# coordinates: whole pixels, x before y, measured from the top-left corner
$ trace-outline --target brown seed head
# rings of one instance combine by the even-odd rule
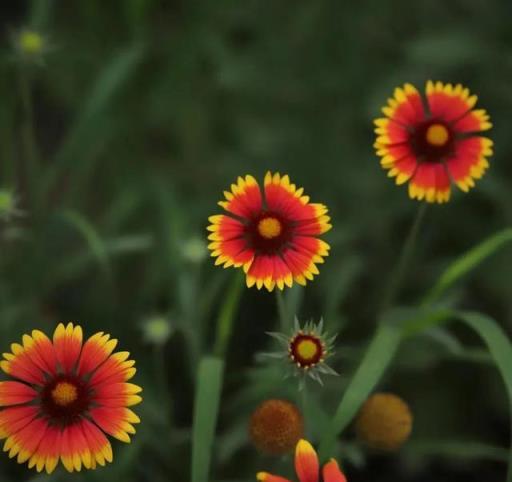
[[[303,436],[303,418],[297,407],[293,404],[285,400],[275,399],[270,399],[261,403],[251,415],[249,430],[251,440],[258,450],[271,455],[279,455],[287,453],[293,450],[298,442]]]
[[[398,450],[409,437],[412,430],[413,417],[407,403],[397,396],[390,393],[376,393],[365,402],[360,411],[356,421],[356,429],[358,437],[371,448],[379,450],[390,451]]]

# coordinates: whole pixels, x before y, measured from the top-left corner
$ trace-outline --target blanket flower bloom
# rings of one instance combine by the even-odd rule
[[[228,214],[210,216],[209,236],[211,256],[217,258],[215,264],[227,267],[242,267],[246,275],[246,281],[248,288],[254,286],[272,291],[276,286],[282,290],[286,286],[291,287],[294,281],[302,285],[319,273],[316,264],[323,263],[323,258],[328,255],[329,245],[317,237],[331,228],[327,207],[322,204],[310,203],[309,197],[303,194],[304,190],[291,183],[288,176],[266,172],[263,193],[255,178],[249,175],[238,178],[237,183],[231,185],[231,192],[224,191],[225,200],[218,203]]]
[[[325,363],[325,360],[333,354],[333,346],[336,335],[330,337],[324,332],[323,325],[323,318],[317,325],[312,321],[305,323],[302,328],[297,318],[295,318],[293,330],[290,335],[277,332],[268,332],[266,333],[276,339],[282,346],[283,350],[273,353],[263,353],[262,355],[266,357],[286,359],[291,370],[291,374],[298,376],[307,375],[322,385],[321,375],[338,375],[338,373]]]
[[[313,447],[308,441],[301,439],[297,444],[295,454],[295,470],[300,482],[319,482],[319,474],[320,470],[318,457]],[[331,460],[322,467],[323,482],[346,482],[347,479],[341,471],[335,459],[329,459]],[[290,482],[288,479],[265,472],[259,472],[256,479],[261,482]]]
[[[377,138],[374,146],[381,159],[381,166],[388,171],[388,177],[394,177],[397,184],[409,183],[409,196],[413,199],[424,200],[430,203],[444,203],[450,199],[452,181],[464,192],[475,186],[475,180],[481,178],[490,165],[486,157],[493,155],[492,140],[480,134],[492,127],[487,112],[482,109],[474,109],[478,96],[471,95],[468,89],[459,84],[455,85],[429,81],[426,85],[426,101],[412,84],[406,84],[401,88],[396,88],[393,96],[382,110],[386,117],[375,120]]]
[[[113,460],[112,448],[105,433],[125,442],[130,442],[130,434],[136,433],[132,424],[141,421],[128,407],[141,402],[140,387],[126,382],[135,375],[134,361],[128,360],[129,352],[113,352],[118,342],[102,332],[96,333],[83,344],[81,326],[70,324],[58,324],[51,341],[43,332],[36,330],[22,338],[22,344],[14,343],[10,346],[12,353],[4,353],[0,368],[16,380],[0,381],[0,406],[4,407],[0,412],[0,437],[6,440],[3,448],[11,458],[16,456],[19,463],[27,462],[39,472],[45,469],[47,473],[53,473],[60,460],[68,472],[80,471],[82,467],[93,469]]]

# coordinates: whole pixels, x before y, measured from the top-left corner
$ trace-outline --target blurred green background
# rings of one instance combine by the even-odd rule
[[[34,327],[50,332],[59,320],[80,322],[89,336],[99,329],[113,334],[138,362],[135,382],[144,387],[144,402],[137,410],[143,420],[131,445],[114,442],[114,464],[87,474],[40,476],[4,456],[0,461],[0,481],[190,481],[191,429],[196,369],[199,357],[212,349],[215,321],[233,272],[214,267],[205,250],[207,216],[217,213],[221,194],[238,175],[252,174],[261,179],[267,169],[286,173],[316,201],[329,205],[334,227],[326,237],[333,250],[317,279],[305,288],[288,291],[288,303],[302,319],[324,317],[329,331],[339,333],[333,367],[342,374],[314,390],[316,413],[311,441],[317,444],[376,326],[377,305],[419,204],[408,199],[406,189],[388,180],[373,152],[373,121],[394,87],[410,81],[421,88],[428,79],[463,83],[479,96],[479,107],[488,109],[495,127],[490,134],[496,147],[490,171],[469,194],[456,193],[448,205],[429,207],[399,303],[414,304],[454,258],[512,222],[512,138],[509,133],[512,102],[512,2],[505,0],[252,1],[76,0],[72,2],[38,0],[1,2],[0,13],[2,36],[0,59],[0,187],[14,190],[18,209],[25,213],[1,223],[0,332],[3,350]],[[409,340],[378,388],[396,392],[409,402],[416,420],[412,441],[395,455],[373,454],[356,442],[352,429],[345,432],[336,455],[343,463],[350,481],[504,481],[509,440],[509,406],[503,384],[480,341],[464,326],[455,325]],[[296,398],[296,383],[283,381],[280,367],[257,364],[256,353],[276,348],[264,332],[275,328],[277,317],[274,295],[244,289],[228,352],[218,428],[212,458],[212,481],[250,482],[258,470],[277,470],[284,474],[291,462],[262,456],[248,442],[246,428],[251,411],[266,397]],[[487,312],[510,334],[512,327],[512,252],[506,248],[489,259],[446,296],[457,307]],[[18,33],[27,27],[43,35],[44,50],[34,58],[23,56],[15,45]]]

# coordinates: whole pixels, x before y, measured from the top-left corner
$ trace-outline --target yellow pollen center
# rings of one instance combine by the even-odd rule
[[[444,125],[440,124],[433,124],[429,126],[426,132],[426,139],[429,144],[440,147],[445,145],[449,139],[449,134],[448,130]]]
[[[74,402],[77,398],[77,388],[73,384],[66,382],[60,382],[54,388],[51,393],[53,399],[56,404],[62,406],[66,406]]]
[[[315,358],[318,354],[318,347],[313,341],[309,340],[304,340],[299,342],[296,349],[300,357],[305,360],[310,360]]]
[[[280,221],[273,217],[268,217],[260,220],[257,227],[259,234],[263,237],[267,239],[271,239],[276,237],[280,235],[282,230],[282,226]]]

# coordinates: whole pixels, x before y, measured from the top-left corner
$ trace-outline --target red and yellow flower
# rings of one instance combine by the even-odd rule
[[[299,482],[319,482],[319,475],[320,469],[318,457],[312,445],[307,441],[302,439],[297,444],[295,454],[295,469]],[[332,459],[322,467],[323,482],[346,482],[346,478],[337,464],[336,460]],[[265,472],[259,472],[256,479],[261,482],[290,482],[288,479]]]
[[[82,343],[83,336],[81,326],[58,324],[51,341],[42,331],[35,330],[29,335],[24,335],[21,343],[11,344],[11,353],[4,353],[0,368],[15,380],[0,382],[0,437],[6,440],[3,448],[11,458],[16,456],[19,463],[27,462],[39,472],[45,469],[47,473],[52,473],[60,461],[69,472],[80,471],[82,467],[93,469],[113,460],[112,447],[105,434],[127,443],[135,430],[132,424],[139,423],[139,417],[127,407],[140,403],[140,387],[127,382],[135,375],[134,361],[128,360],[129,352],[113,352],[118,341],[100,331]]]
[[[309,197],[303,194],[304,190],[291,183],[288,176],[268,172],[265,177],[263,193],[256,179],[250,175],[238,178],[237,183],[231,185],[231,191],[224,191],[225,200],[219,203],[228,213],[210,217],[209,235],[211,255],[217,258],[215,264],[227,267],[242,267],[245,273],[248,288],[256,285],[259,290],[264,286],[270,291],[276,286],[281,290],[286,286],[291,287],[294,281],[302,285],[313,278],[318,272],[317,264],[322,263],[324,257],[328,255],[329,245],[317,237],[332,228],[326,205],[309,202]]]
[[[393,96],[382,110],[386,117],[375,120],[377,137],[375,147],[383,168],[388,170],[388,177],[394,177],[397,184],[409,183],[409,194],[411,198],[430,202],[444,203],[450,199],[452,181],[464,192],[475,186],[475,180],[481,178],[489,166],[487,157],[492,155],[492,140],[480,134],[492,127],[487,112],[482,109],[474,109],[478,96],[471,95],[468,89],[459,84],[456,85],[427,81],[424,100],[414,85],[406,84],[401,88],[396,88]]]

